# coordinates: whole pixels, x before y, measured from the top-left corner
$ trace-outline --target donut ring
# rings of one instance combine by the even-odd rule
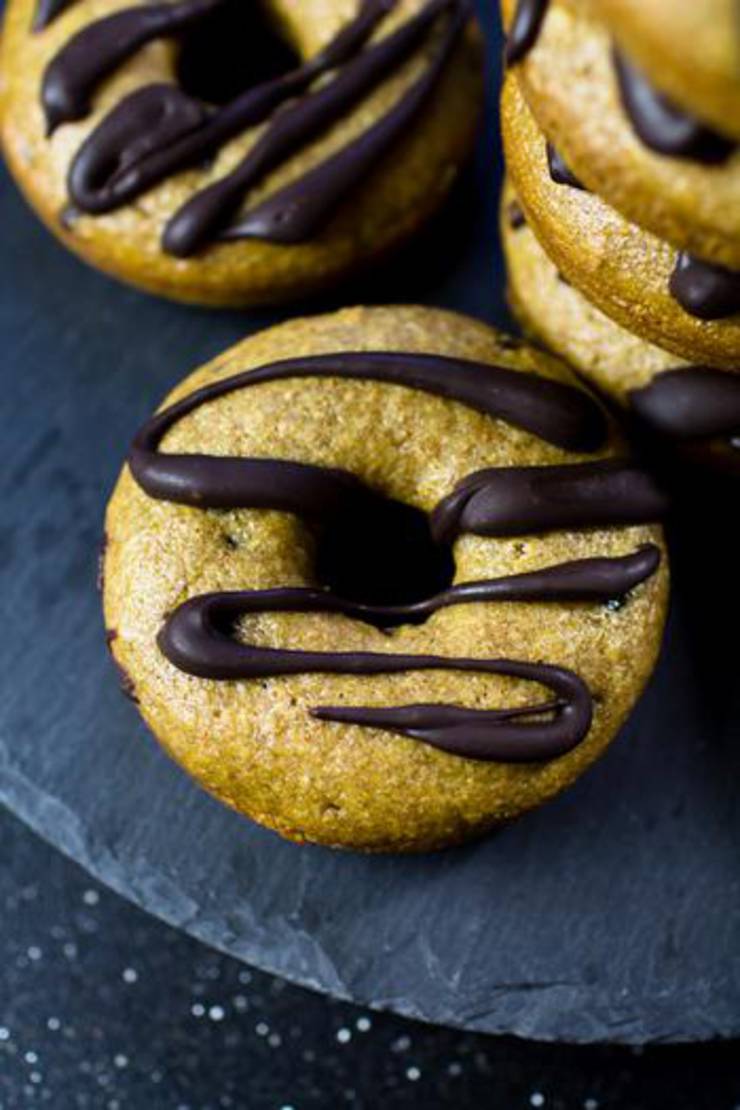
[[[510,183],[506,183],[502,195],[500,225],[508,275],[507,298],[525,333],[562,357],[598,390],[624,407],[633,419],[671,459],[736,477],[740,474],[740,373],[693,365],[636,336],[603,314],[560,274],[528,225]]]
[[[206,64],[233,34],[229,20],[250,18],[237,0],[166,0],[150,5],[127,0],[10,0],[5,19],[1,61],[0,133],[7,161],[22,191],[48,226],[67,246],[100,269],[144,289],[180,300],[216,305],[254,305],[310,294],[381,258],[412,234],[441,203],[473,143],[482,97],[481,43],[466,0],[309,0],[263,0],[273,47],[277,30],[297,56],[247,87],[222,89],[231,77]],[[268,52],[257,38],[252,70]]]
[[[504,83],[501,106],[502,131],[508,172],[531,227],[560,272],[595,305],[617,323],[683,359],[732,370],[740,364],[740,300],[740,280],[728,280],[729,313],[723,305],[717,318],[701,318],[696,308],[690,313],[676,295],[676,276],[680,271],[682,256],[668,244],[627,221],[598,196],[569,184],[548,165],[547,146],[513,74]]]
[[[688,363],[669,352],[640,338],[605,315],[560,273],[539,242],[525,216],[511,183],[506,180],[502,191],[500,213],[500,230],[507,266],[507,299],[525,333],[565,360],[601,390],[623,403],[630,391],[646,385],[656,374]]]
[[[628,55],[615,50],[610,30],[599,21],[599,5],[591,0],[502,0],[505,26],[510,29],[509,57],[530,109],[543,133],[557,148],[579,180],[627,218],[665,241],[702,259],[740,272],[740,139],[719,131],[667,104]],[[535,8],[540,21],[525,42],[515,33],[516,23]],[[684,57],[684,86],[687,91],[693,86],[693,71]],[[705,10],[703,5],[684,5],[688,8]]]
[[[216,797],[290,838],[371,850],[417,850],[455,843],[543,802],[572,781],[607,746],[638,695],[655,661],[666,604],[667,573],[658,518],[665,504],[652,479],[629,463],[604,413],[558,361],[458,315],[421,308],[375,308],[291,322],[251,337],[186,380],[139,433],[108,508],[104,563],[104,607],[110,647],[145,720],[173,757]],[[437,543],[419,542],[397,513],[399,503],[431,523]],[[427,570],[444,551],[453,561],[439,580]],[[405,594],[392,592],[404,561],[411,563]],[[360,564],[363,586],[342,574]],[[343,555],[333,563],[329,550],[338,541]],[[380,592],[370,583],[380,561]]]
[[[671,0],[597,0],[598,12],[622,46],[646,72],[659,88],[687,111],[740,141],[740,16],[735,0],[703,0],[702,5],[676,4]]]

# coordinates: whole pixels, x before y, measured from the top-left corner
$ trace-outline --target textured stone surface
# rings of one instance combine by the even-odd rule
[[[675,608],[659,673],[633,721],[603,761],[561,800],[486,841],[463,850],[415,859],[365,858],[291,846],[223,809],[192,785],[159,751],[120,692],[106,652],[94,583],[103,506],[133,430],[182,374],[248,331],[277,318],[182,309],[140,296],[94,274],[57,247],[28,213],[4,174],[0,194],[4,241],[0,294],[3,353],[3,509],[0,532],[4,635],[0,644],[0,797],[28,823],[116,890],[216,947],[294,980],[340,996],[437,1022],[548,1039],[633,1041],[699,1039],[740,1033],[740,894],[737,865],[740,704],[732,640],[739,612],[732,526],[709,505],[684,512],[675,527]],[[489,144],[483,143],[475,173],[462,183],[444,220],[368,288],[344,289],[342,299],[439,303],[501,322],[504,318]]]

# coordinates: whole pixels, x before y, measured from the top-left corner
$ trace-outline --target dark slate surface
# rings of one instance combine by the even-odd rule
[[[195,787],[160,752],[120,693],[105,651],[94,580],[103,506],[134,428],[183,374],[243,334],[279,317],[180,309],[127,290],[88,270],[51,242],[3,176],[0,198],[4,236],[0,321],[3,337],[3,511],[0,528],[4,630],[0,651],[4,693],[0,707],[0,797],[30,825],[110,886],[176,926],[252,964],[334,995],[439,1023],[547,1039],[636,1042],[703,1039],[740,1033],[740,944],[737,846],[740,820],[737,796],[740,706],[732,643],[738,613],[732,520],[710,506],[686,507],[674,525],[676,600],[662,665],[636,716],[604,760],[562,799],[485,842],[455,852],[415,859],[365,858],[291,846],[222,808]],[[504,320],[496,233],[491,143],[482,142],[474,172],[461,184],[446,215],[407,255],[343,300],[413,300],[459,308],[495,322]]]
[[[737,1110],[740,1100],[738,1041],[651,1047],[554,1045],[440,1028],[362,1009],[285,983],[212,950],[118,898],[9,815],[0,813],[0,1104],[4,1110],[30,1110],[39,1105],[58,1110],[493,1110]]]

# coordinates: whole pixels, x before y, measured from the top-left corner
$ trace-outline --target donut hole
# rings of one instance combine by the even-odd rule
[[[176,75],[181,88],[191,96],[211,104],[219,105],[227,103],[246,90],[294,69],[301,62],[296,53],[279,33],[273,21],[259,3],[246,3],[242,0],[227,0],[181,39],[176,66]]]
[[[438,544],[432,538],[427,514],[409,504],[378,496],[359,501],[348,506],[328,523],[317,539],[315,573],[319,583],[344,600],[373,606],[406,606],[423,601],[448,588],[454,580],[455,565],[451,547]],[[422,623],[427,617],[385,616],[381,619],[367,621],[377,627],[387,628],[406,623]]]

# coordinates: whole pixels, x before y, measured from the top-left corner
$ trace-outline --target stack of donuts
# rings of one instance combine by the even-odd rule
[[[508,267],[510,304],[527,333],[569,360],[590,381],[629,410],[662,447],[730,472],[740,471],[740,149],[740,12],[733,0],[678,5],[665,0],[502,0],[507,71],[502,94],[502,127],[508,178],[502,202],[501,226]]]
[[[419,851],[462,842],[552,799],[606,751],[640,695],[657,660],[668,601],[667,552],[661,524],[668,503],[661,482],[632,457],[619,425],[562,359],[464,316],[425,306],[358,307],[283,323],[247,338],[183,380],[135,437],[107,510],[100,573],[107,644],[126,691],[161,744],[206,789],[229,806],[294,840],[373,851]],[[153,293],[213,306],[279,302],[338,285],[399,247],[437,210],[474,144],[484,88],[480,29],[466,0],[9,0],[3,29],[0,129],[5,157],[25,197],[64,244],[100,270]],[[731,208],[740,162],[732,141],[668,108],[634,65],[651,64],[651,51],[614,54],[611,37],[576,0],[553,0],[551,11],[531,2],[512,14],[504,120],[512,183],[504,203],[513,295],[528,328],[600,384],[715,454],[733,456],[731,417],[739,413],[737,278],[727,267],[740,267],[740,212]],[[723,88],[707,81],[706,116],[738,120],[734,73]]]

